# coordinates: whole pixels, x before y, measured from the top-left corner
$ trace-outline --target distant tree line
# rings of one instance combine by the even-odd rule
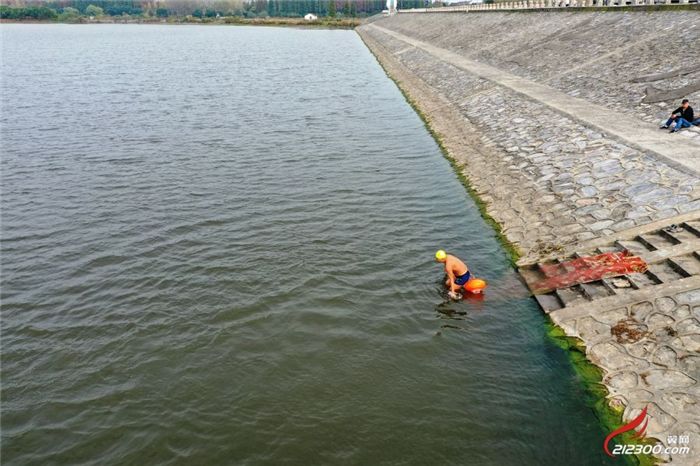
[[[369,16],[381,12],[386,6],[386,0],[205,0],[47,0],[41,1],[5,0],[6,5],[0,5],[0,18],[7,19],[63,20],[85,16],[137,16],[166,18],[172,16],[178,17],[191,16],[199,18],[211,18],[219,16],[262,17],[301,17],[310,12],[318,16],[339,17]],[[420,8],[425,6],[427,0],[398,0],[399,9]]]

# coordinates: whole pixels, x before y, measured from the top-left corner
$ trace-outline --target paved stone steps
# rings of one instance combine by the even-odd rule
[[[659,231],[659,232],[640,235],[636,238],[636,240],[646,246],[650,251],[654,251],[666,248],[680,243],[680,241],[667,234],[664,234],[663,230]]]
[[[554,294],[545,294],[543,295],[535,295],[536,300],[544,312],[548,314],[553,311],[564,307],[564,305],[559,298],[559,297]]]
[[[700,267],[698,267],[698,261],[691,257],[682,256],[674,258],[668,260],[668,263],[673,270],[677,273],[683,277],[689,277],[693,275],[700,274]]]
[[[700,259],[694,255],[670,259],[649,265],[649,269],[644,273],[634,273],[612,278],[607,278],[556,290],[536,297],[541,306],[546,313],[565,307],[578,305],[586,301],[590,302],[598,299],[616,295],[623,296],[633,291],[658,285],[673,283],[678,280],[694,276],[700,276]],[[531,274],[528,282],[533,283]],[[539,276],[544,279],[544,273]]]
[[[678,267],[686,271],[687,275],[685,276],[700,275],[700,252],[696,251],[691,254],[674,258],[672,260]]]
[[[649,271],[646,273],[656,276],[659,284],[664,283],[669,283],[686,277],[675,268],[671,264],[669,260],[668,260],[654,264],[649,264]]]
[[[614,243],[616,247],[617,247],[621,250],[627,250],[636,255],[640,255],[648,251],[648,247],[639,241],[635,240],[619,240]]]
[[[685,241],[690,241],[698,237],[694,232],[681,225],[675,230],[661,230],[661,235],[666,238],[674,244],[680,244]]]
[[[561,309],[575,307],[605,298],[632,296],[635,292],[663,285],[669,285],[690,277],[700,277],[700,220],[690,220],[674,224],[658,225],[649,231],[642,231],[629,235],[622,231],[619,238],[611,238],[608,244],[596,246],[587,252],[575,251],[564,257],[554,258],[547,261],[521,267],[520,272],[523,278],[528,285],[569,270],[566,264],[569,260],[609,252],[617,252],[626,250],[644,259],[648,265],[648,270],[643,273],[633,273],[558,289],[551,292],[535,296],[545,313],[550,313]]]
[[[560,264],[561,267],[561,261],[557,260],[559,259],[554,259],[554,260],[546,262],[547,263],[538,263],[536,266],[536,270],[540,273],[542,278],[551,277],[549,276],[556,275],[556,273],[552,274],[549,274],[546,269],[543,268],[544,265],[547,265]],[[558,271],[559,267],[557,267]]]
[[[587,254],[590,255],[599,254],[611,252],[617,252],[621,250],[621,249],[613,245],[609,246],[599,247],[594,250],[594,254]]]
[[[564,306],[570,306],[580,304],[585,301],[589,301],[580,285],[577,285],[572,287],[560,289],[555,290],[554,292],[557,296]]]
[[[632,285],[634,289],[640,289],[660,284],[660,280],[653,274],[649,272],[643,273],[638,273],[626,275],[625,277]]]
[[[700,221],[687,221],[682,224],[683,227],[694,234],[698,237],[700,237]]]
[[[581,284],[580,287],[583,292],[584,296],[590,301],[600,298],[609,296],[615,294],[615,292],[610,285],[605,283],[605,279],[600,281]]]

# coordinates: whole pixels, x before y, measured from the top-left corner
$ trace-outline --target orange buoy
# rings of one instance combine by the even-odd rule
[[[481,293],[487,286],[486,281],[477,278],[473,278],[467,282],[464,286],[465,290],[466,290],[472,293]]]

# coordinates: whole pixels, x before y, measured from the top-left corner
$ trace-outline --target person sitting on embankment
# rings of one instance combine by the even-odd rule
[[[668,129],[675,120],[675,127],[671,129],[672,133],[680,131],[681,128],[690,127],[696,123],[692,107],[690,107],[688,99],[683,99],[680,107],[673,111],[666,123],[659,128],[664,129]]]
[[[469,270],[466,264],[458,258],[452,255],[447,254],[444,250],[438,250],[435,255],[436,260],[441,263],[444,263],[447,276],[446,285],[450,288],[449,295],[452,299],[458,298],[457,291],[468,282],[471,277]]]

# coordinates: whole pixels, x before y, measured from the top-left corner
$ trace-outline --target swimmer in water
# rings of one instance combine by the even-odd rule
[[[448,254],[443,250],[438,250],[435,255],[436,260],[441,263],[444,263],[446,272],[448,277],[445,284],[450,288],[448,295],[453,299],[458,299],[459,297],[458,291],[468,282],[471,277],[469,270],[466,264],[456,257]]]

